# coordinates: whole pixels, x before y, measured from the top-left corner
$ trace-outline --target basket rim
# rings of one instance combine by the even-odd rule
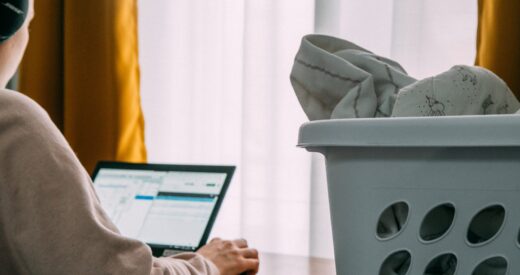
[[[299,128],[298,146],[303,148],[322,147],[520,147],[520,115],[510,114],[508,115],[483,115],[461,116],[427,117],[364,118],[320,120],[305,123]]]

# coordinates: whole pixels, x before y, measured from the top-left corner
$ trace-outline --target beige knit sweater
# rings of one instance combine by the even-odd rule
[[[123,237],[104,212],[94,191],[90,177],[76,157],[65,139],[42,108],[32,100],[14,91],[0,90],[0,274],[174,274],[219,274],[214,264],[197,254],[189,253],[170,258],[153,258],[147,245],[139,241]]]

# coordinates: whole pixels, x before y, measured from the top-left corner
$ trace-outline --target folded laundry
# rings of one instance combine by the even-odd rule
[[[296,55],[290,78],[297,97],[304,111],[310,120],[350,118],[424,116],[482,115],[493,114],[520,114],[520,103],[502,80],[489,70],[475,66],[457,65],[445,72],[422,80],[417,80],[409,76],[397,62],[377,55],[351,42],[337,38],[323,35],[308,35],[303,37],[299,51]],[[408,209],[398,206],[384,212],[379,219],[378,230],[381,237],[395,235],[406,223]],[[483,212],[484,219],[478,221],[468,231],[468,237],[478,243],[492,233],[493,220],[500,218],[493,208]],[[442,224],[450,224],[453,214],[447,207],[446,211],[438,211],[433,221],[424,225],[423,231],[427,238],[439,238],[443,233]],[[455,273],[456,259],[448,257],[438,259],[429,264],[424,274],[447,275]],[[484,262],[473,274],[478,275],[505,274],[507,268],[505,263],[498,258]],[[380,275],[404,275],[407,269],[400,268],[410,263],[410,257],[404,254],[396,258],[381,270]]]
[[[397,62],[374,54],[367,50],[348,41],[324,35],[308,35],[303,38],[294,63],[290,78],[296,94],[309,120],[344,118],[407,116],[434,116],[520,113],[520,104],[504,82],[490,71],[481,67],[458,65],[443,73],[419,81],[409,76]]]

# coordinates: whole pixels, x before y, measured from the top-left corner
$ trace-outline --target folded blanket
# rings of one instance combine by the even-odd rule
[[[490,71],[481,67],[458,65],[443,73],[419,81],[409,76],[397,62],[374,54],[348,41],[333,37],[321,35],[308,35],[303,37],[299,51],[296,55],[290,78],[293,88],[304,111],[310,120],[346,118],[473,115],[520,113],[520,104],[503,80]],[[381,237],[393,235],[402,228],[407,218],[408,210],[397,207],[381,215],[377,230]],[[451,223],[452,213],[447,211],[438,213],[436,221],[426,225],[423,229],[433,240],[445,233],[442,224]],[[456,264],[453,258],[440,258],[430,264],[424,274],[448,275],[454,273]],[[480,275],[505,274],[506,264],[499,259],[484,263],[475,274]],[[411,261],[408,257],[402,256],[395,259],[395,263],[388,263],[379,275],[399,275],[408,272],[402,267]],[[488,225],[477,226],[467,234],[477,241],[489,234]]]

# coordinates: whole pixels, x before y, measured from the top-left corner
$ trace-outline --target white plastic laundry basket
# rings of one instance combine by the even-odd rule
[[[363,275],[394,274],[387,270],[401,270],[397,274],[419,275],[424,274],[436,274],[435,264],[448,261],[456,267],[454,272],[446,274],[466,275],[487,273],[486,269],[498,263],[507,270],[503,274],[520,275],[520,115],[491,115],[485,116],[362,119],[345,119],[308,122],[300,128],[299,145],[310,151],[319,152],[325,155],[337,275]],[[401,213],[396,216],[404,219],[392,234],[383,234],[380,230],[381,219],[388,218],[392,211]],[[433,224],[442,230],[430,236],[427,230]],[[452,218],[440,221],[437,216],[440,212]],[[487,232],[477,239],[471,235],[480,231]]]

